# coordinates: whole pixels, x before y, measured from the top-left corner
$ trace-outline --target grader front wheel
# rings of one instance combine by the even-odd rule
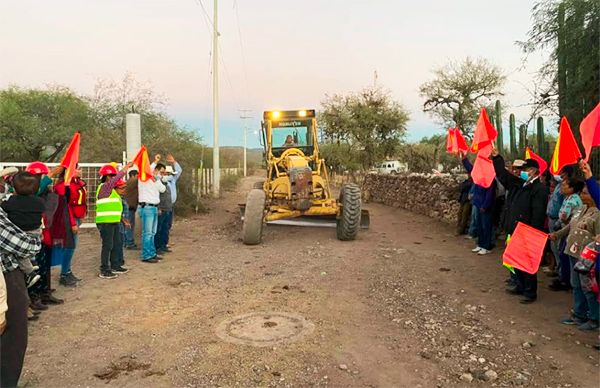
[[[262,238],[263,222],[266,196],[264,191],[260,189],[252,189],[248,194],[245,208],[242,235],[243,243],[247,245],[256,245],[260,243]]]
[[[336,226],[337,234],[337,238],[342,241],[347,241],[354,240],[360,228],[361,214],[361,190],[356,184],[347,184],[342,187],[339,199],[339,204],[341,208],[340,214],[338,216]]]

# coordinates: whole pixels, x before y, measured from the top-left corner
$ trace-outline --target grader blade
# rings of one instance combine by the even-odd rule
[[[337,221],[335,216],[301,216],[292,218],[272,221],[268,221],[267,224],[272,225],[304,226],[311,227],[322,227],[335,228],[337,225]],[[370,226],[370,215],[368,210],[362,208],[361,212],[360,229],[367,230]],[[244,220],[245,208],[245,204],[239,204],[240,216],[242,221]]]

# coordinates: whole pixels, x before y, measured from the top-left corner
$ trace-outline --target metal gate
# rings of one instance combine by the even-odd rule
[[[101,167],[107,163],[79,163],[79,166],[82,172],[81,177],[87,184],[88,197],[87,200],[87,214],[81,225],[82,228],[90,228],[95,227],[95,207],[96,196],[94,195],[100,182],[100,176],[98,172]],[[7,167],[16,167],[22,170],[30,163],[10,162],[0,162],[0,170]],[[44,163],[50,168],[52,168],[59,165],[59,163]]]

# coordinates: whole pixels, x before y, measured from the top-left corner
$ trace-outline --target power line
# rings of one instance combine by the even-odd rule
[[[243,70],[245,86],[245,95],[248,96],[249,94],[249,88],[246,62],[245,51],[242,37],[241,26],[239,17],[238,6],[237,0],[235,0],[233,5],[235,12],[239,41],[241,53]]]

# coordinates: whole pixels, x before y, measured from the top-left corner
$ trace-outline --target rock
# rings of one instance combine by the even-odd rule
[[[531,342],[524,342],[522,345],[523,348],[530,348],[534,346],[535,346],[535,344]]]
[[[347,370],[348,368],[349,367],[345,364],[341,364],[338,366],[340,370]]]
[[[460,380],[464,381],[469,382],[469,383],[473,381],[473,376],[469,373],[464,373],[460,376]]]
[[[485,358],[480,357],[478,360],[478,362],[482,364],[486,362]]]
[[[495,371],[491,370],[487,370],[484,374],[484,381],[493,381],[497,379],[498,378],[498,374]]]

